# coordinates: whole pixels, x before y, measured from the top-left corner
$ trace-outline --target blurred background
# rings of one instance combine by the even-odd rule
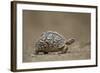
[[[65,60],[77,60],[86,59],[90,59],[90,44],[91,40],[90,42],[91,36],[90,38],[91,34],[90,34],[91,32],[91,22],[90,24],[91,20],[90,22],[91,15],[88,13],[75,13],[69,12],[71,13],[67,12],[57,12],[43,11],[23,10],[23,62],[33,62],[44,61],[48,61]],[[69,53],[64,54],[60,56],[58,55],[39,55],[35,57],[32,56],[33,51],[34,53],[34,47],[35,49],[34,45],[35,43],[39,38],[43,31],[44,32],[46,31],[55,31],[64,36],[66,39],[67,40],[71,38],[74,38],[75,39],[75,43],[70,46],[69,47]]]

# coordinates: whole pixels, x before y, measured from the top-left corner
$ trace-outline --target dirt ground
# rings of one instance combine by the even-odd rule
[[[79,48],[79,46],[75,46],[75,44],[71,46],[69,46],[69,49],[67,53],[63,54],[51,53],[44,55],[43,54],[39,55],[30,54],[28,58],[27,57],[27,62],[37,62],[50,61],[58,61],[71,60],[81,60],[90,59],[90,49],[89,44],[86,44],[82,46]]]

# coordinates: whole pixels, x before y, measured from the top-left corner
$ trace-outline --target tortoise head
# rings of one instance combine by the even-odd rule
[[[65,44],[68,45],[70,45],[75,42],[75,39],[73,38],[71,39],[68,40],[68,42],[67,40]]]

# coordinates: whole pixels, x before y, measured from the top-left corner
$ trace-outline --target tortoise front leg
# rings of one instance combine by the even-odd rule
[[[67,53],[68,49],[68,47],[69,46],[65,45],[61,52],[62,54]]]

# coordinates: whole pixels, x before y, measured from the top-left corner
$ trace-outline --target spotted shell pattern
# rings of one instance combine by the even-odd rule
[[[56,32],[50,31],[46,31],[48,32],[43,32],[38,41],[36,42],[35,47],[36,49],[41,50],[55,50],[55,49],[63,47],[65,44],[65,38],[63,36]]]

